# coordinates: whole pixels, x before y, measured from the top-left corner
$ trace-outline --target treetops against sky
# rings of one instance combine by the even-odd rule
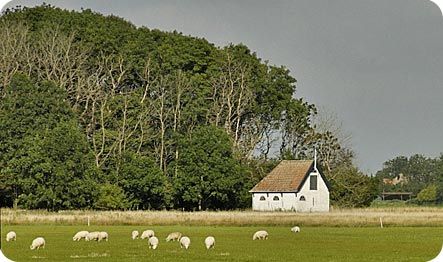
[[[38,7],[8,10],[1,18],[3,60],[0,65],[1,75],[0,92],[2,96],[0,125],[2,132],[1,163],[5,192],[4,204],[10,205],[14,202],[23,207],[57,209],[87,206],[117,208],[129,207],[136,208],[182,207],[191,208],[233,208],[249,205],[247,191],[264,172],[254,172],[256,160],[270,158],[270,147],[277,146],[280,155],[286,158],[302,158],[310,155],[314,146],[323,149],[325,163],[333,164],[338,159],[329,157],[333,151],[346,153],[329,131],[317,132],[309,121],[316,107],[295,96],[296,91],[295,80],[284,66],[274,66],[262,61],[244,45],[231,45],[219,48],[203,39],[139,27],[115,16],[106,17],[90,10],[74,12],[43,5]],[[88,194],[73,200],[66,187],[72,187]],[[129,201],[118,201],[112,196],[127,196]],[[86,189],[80,190],[80,181],[89,181]],[[64,134],[72,134],[71,139],[63,140]]]
[[[324,169],[329,172],[342,165],[347,165],[339,172],[351,175],[369,187],[361,195],[359,205],[368,204],[373,195],[371,180],[363,177],[356,169],[351,168],[352,151],[342,146],[338,137],[329,128],[318,128],[310,122],[317,109],[311,104],[297,96],[296,81],[285,66],[273,66],[262,60],[246,46],[242,44],[218,47],[201,38],[186,36],[177,32],[164,32],[136,26],[116,16],[104,16],[89,10],[75,12],[43,5],[39,7],[9,10],[1,17],[2,59],[0,66],[1,77],[0,132],[1,141],[0,155],[2,206],[15,204],[28,208],[65,209],[87,207],[103,209],[128,208],[200,208],[227,209],[250,206],[250,197],[247,191],[275,164],[268,158],[293,159],[311,157],[313,148],[318,149]],[[277,148],[277,154],[271,154],[271,148]]]
[[[45,1],[64,8],[79,10],[84,7],[106,14],[115,14],[141,26],[169,31],[177,30],[195,36],[203,37],[219,46],[224,46],[230,43],[244,43],[261,57],[276,64],[286,65],[297,79],[297,96],[306,98],[308,102],[335,112],[343,123],[343,127],[352,134],[352,142],[360,168],[367,173],[374,173],[381,168],[384,161],[398,155],[409,155],[420,153],[430,156],[438,156],[443,146],[440,132],[443,128],[441,121],[435,121],[443,110],[440,100],[442,90],[440,84],[443,78],[439,69],[443,67],[442,51],[443,41],[442,16],[437,6],[430,1],[424,0],[360,1],[347,0],[330,2],[326,0],[314,1],[305,0],[272,2],[247,0],[236,2],[166,1],[153,0],[149,1],[133,0],[128,2],[83,0],[50,0]],[[27,6],[40,5],[42,0],[18,0],[10,2],[9,7],[17,5]]]

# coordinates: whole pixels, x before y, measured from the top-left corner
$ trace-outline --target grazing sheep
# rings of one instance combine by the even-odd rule
[[[181,237],[179,241],[180,241],[180,246],[181,248],[185,247],[183,248],[188,249],[190,245],[191,242],[189,237],[185,236],[184,236],[182,237]]]
[[[104,240],[108,241],[108,233],[106,232],[99,232],[98,241]]]
[[[86,237],[85,238],[86,241],[91,241],[93,240],[97,241],[99,240],[99,236],[100,232],[95,231],[97,232],[92,232],[88,233]]]
[[[139,235],[139,232],[137,230],[133,230],[135,231],[132,231],[132,238],[133,240],[138,239]]]
[[[159,241],[157,237],[153,236],[149,238],[148,243],[150,250],[151,248],[155,250],[157,247],[159,243]]]
[[[45,241],[43,237],[39,237],[35,238],[32,242],[32,243],[30,247],[31,250],[38,249],[41,247],[44,248],[45,246]]]
[[[292,232],[296,233],[300,232],[300,228],[297,226],[293,227],[291,229]]]
[[[259,239],[260,241],[260,239],[265,240],[263,239],[268,239],[268,233],[266,231],[262,230],[263,231],[257,231],[253,236],[253,240]]]
[[[215,244],[215,238],[212,236],[208,236],[205,240],[204,242],[207,249],[214,248]]]
[[[83,238],[87,239],[86,238],[86,236],[90,233],[87,231],[80,231],[76,233],[73,238],[73,241],[79,241]]]
[[[177,241],[181,238],[182,234],[183,233],[177,232],[172,232],[174,233],[170,233],[167,237],[166,240],[167,242],[172,241],[176,241],[177,239]]]
[[[155,236],[155,232],[152,230],[146,230],[142,233],[141,238],[142,239],[144,239],[149,238]]]
[[[6,240],[7,242],[12,241],[16,241],[16,233],[13,231],[9,231],[11,232],[8,232],[6,236]]]

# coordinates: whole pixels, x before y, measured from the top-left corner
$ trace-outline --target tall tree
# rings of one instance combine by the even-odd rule
[[[178,173],[177,177],[174,181],[175,191],[175,200],[178,205],[190,209],[232,209],[239,205],[242,195],[245,194],[245,179],[242,167],[233,155],[232,148],[232,143],[228,135],[220,128],[213,126],[197,127],[189,136],[182,139],[180,145],[181,157],[177,163]]]
[[[165,188],[166,184],[166,179],[159,168],[158,168],[153,160],[148,157],[130,153],[126,153],[123,158],[123,163],[121,169],[122,176],[119,183],[126,194],[128,201],[134,209],[157,209],[165,207],[166,192]]]
[[[18,205],[29,208],[45,208],[53,210],[63,208],[68,209],[86,207],[91,205],[94,199],[95,182],[97,181],[99,174],[94,165],[92,155],[85,137],[81,131],[72,111],[66,101],[66,91],[48,82],[34,83],[24,76],[17,76],[12,78],[11,83],[6,89],[6,95],[0,107],[0,140],[4,142],[1,147],[0,172],[14,181],[14,194],[13,199],[17,201]]]
[[[143,208],[162,208],[155,203],[157,196],[163,194],[165,206],[174,203],[176,208],[192,205],[181,200],[174,202],[169,201],[170,196],[181,196],[174,189],[181,190],[177,183],[186,182],[183,177],[182,161],[190,161],[183,143],[192,137],[193,132],[211,126],[219,127],[224,131],[223,136],[214,130],[214,138],[228,136],[229,161],[233,161],[234,170],[241,163],[249,166],[241,177],[232,176],[232,186],[227,181],[223,187],[237,188],[242,183],[251,183],[259,176],[251,172],[262,168],[262,160],[272,157],[272,149],[282,142],[281,149],[294,158],[305,157],[315,138],[312,134],[313,127],[310,119],[316,108],[296,96],[296,80],[285,66],[274,66],[263,60],[243,44],[218,47],[201,38],[186,36],[178,32],[164,32],[136,26],[118,17],[101,15],[90,10],[69,11],[47,5],[30,8],[19,8],[6,11],[0,18],[1,40],[0,79],[2,83],[0,101],[5,97],[7,106],[15,104],[5,89],[14,74],[21,73],[40,83],[49,79],[65,93],[63,99],[47,93],[65,104],[53,106],[58,110],[64,108],[71,112],[53,114],[64,119],[57,119],[56,123],[68,121],[73,129],[75,121],[93,152],[95,168],[100,171],[100,182],[109,183],[101,187],[100,197],[104,201],[99,208],[114,200],[107,196],[113,192],[130,197],[133,204]],[[52,130],[59,125],[45,121],[35,122],[41,118],[29,117],[29,130],[25,127],[12,128],[18,133],[4,131],[6,143],[1,146],[6,155],[0,156],[0,162],[4,167],[16,160],[14,155],[7,155],[11,146],[15,151],[30,148],[37,152],[42,149],[48,134],[38,130]],[[150,185],[151,177],[140,170],[150,167],[150,160],[155,162],[164,180],[164,192],[139,191],[134,185],[137,178]],[[235,199],[230,202],[237,207],[242,206],[248,194],[240,193],[242,201],[227,193],[221,193],[216,197],[212,195],[209,202],[200,197],[202,207],[217,208],[220,201],[220,208],[234,208],[221,199]],[[13,192],[15,183],[11,172],[1,172],[0,192]],[[41,109],[37,108],[35,112],[40,114]],[[243,184],[243,190],[250,185]],[[154,188],[162,188],[155,183]],[[111,203],[109,208],[117,208]],[[17,102],[23,103],[17,96]],[[25,135],[29,131],[32,136]],[[213,172],[219,174],[226,171]]]

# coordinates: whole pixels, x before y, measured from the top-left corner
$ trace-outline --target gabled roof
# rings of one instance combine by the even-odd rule
[[[248,192],[298,192],[309,174],[313,171],[314,160],[282,160],[276,167],[253,188]]]

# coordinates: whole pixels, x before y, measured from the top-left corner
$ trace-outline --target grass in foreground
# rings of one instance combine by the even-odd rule
[[[288,227],[275,226],[271,227],[193,226],[94,226],[87,227],[77,226],[21,225],[12,226],[8,225],[2,228],[2,249],[5,255],[14,261],[33,261],[40,258],[46,261],[64,261],[68,260],[95,261],[428,261],[437,255],[443,242],[443,227],[414,227],[372,228],[302,227],[302,232],[298,234],[291,233]],[[85,229],[91,231],[107,231],[110,238],[108,242],[73,242],[72,237],[77,231]],[[141,231],[149,228],[155,231],[160,240],[160,244],[157,250],[149,250],[146,240],[132,240],[130,236],[133,229]],[[187,235],[191,238],[191,246],[189,250],[180,249],[178,242],[165,242],[166,235],[173,231],[180,231]],[[46,249],[30,251],[29,246],[36,236],[44,236],[46,240]],[[255,231],[263,228],[269,232],[269,239],[264,241],[252,241],[252,236]],[[216,239],[215,250],[206,250],[203,243],[204,238],[209,235],[213,235]],[[17,231],[17,242],[4,242],[5,236],[9,230]]]

